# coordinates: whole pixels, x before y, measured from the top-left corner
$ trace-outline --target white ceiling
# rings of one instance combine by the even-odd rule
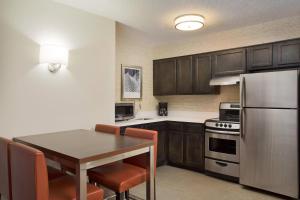
[[[183,39],[190,37],[241,27],[293,16],[300,15],[300,0],[55,0],[55,1],[106,17],[135,28],[146,33],[161,42],[168,42]],[[175,29],[173,24],[174,18],[180,15],[194,13],[203,15],[206,19],[205,27],[195,32],[181,32]]]

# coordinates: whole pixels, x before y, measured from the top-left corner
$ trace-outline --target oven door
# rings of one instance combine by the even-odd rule
[[[214,133],[213,131],[207,130],[206,129],[205,136],[205,156],[211,158],[218,159],[226,161],[230,161],[232,162],[239,163],[240,154],[240,150],[239,135],[228,134]]]

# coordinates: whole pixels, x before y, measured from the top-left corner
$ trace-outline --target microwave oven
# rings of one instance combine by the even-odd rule
[[[116,123],[118,121],[123,121],[131,119],[135,118],[134,117],[134,104],[132,103],[116,103],[115,106],[115,119]]]

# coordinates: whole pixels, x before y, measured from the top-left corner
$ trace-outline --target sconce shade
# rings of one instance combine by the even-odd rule
[[[61,46],[57,45],[42,45],[40,48],[40,63],[43,64],[58,64],[67,66],[68,62],[69,53],[67,49]]]

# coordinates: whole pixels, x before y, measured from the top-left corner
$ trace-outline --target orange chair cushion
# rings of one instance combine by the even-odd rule
[[[126,128],[125,135],[126,136],[134,137],[139,138],[153,140],[154,144],[154,172],[156,176],[156,172],[157,154],[157,150],[158,136],[158,132],[156,131],[142,129],[134,128]],[[143,155],[139,155],[125,159],[124,162],[141,167],[147,169],[148,162],[149,156],[148,158],[147,154],[141,154]]]
[[[11,199],[11,181],[10,172],[9,153],[9,147],[8,147],[12,142],[12,141],[5,138],[0,137],[0,193],[2,196],[6,196],[9,199]]]
[[[120,127],[111,125],[100,124],[96,124],[95,129],[96,132],[100,132],[111,133],[116,135],[120,135]]]
[[[73,177],[69,176],[65,176],[65,177],[58,178],[49,182],[49,200],[76,200],[76,187],[75,180]],[[102,200],[104,195],[104,191],[101,189],[93,185],[89,184],[87,184],[87,200]]]
[[[146,169],[133,165],[125,163],[119,162],[118,162],[106,165],[88,171],[88,173],[90,180],[101,184],[117,192],[123,192],[129,190],[129,189],[146,181],[146,173],[147,175]]]

